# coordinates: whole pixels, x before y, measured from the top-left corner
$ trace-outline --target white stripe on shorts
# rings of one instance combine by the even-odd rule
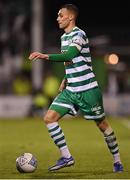
[[[85,115],[84,118],[87,119],[99,119],[103,117],[104,115],[105,117],[105,113],[100,114],[102,115],[91,116],[89,115]]]
[[[69,110],[70,108],[74,115],[78,114],[77,113],[77,112],[74,107],[74,106],[67,104],[54,102],[53,101],[52,105],[56,105],[69,108]]]

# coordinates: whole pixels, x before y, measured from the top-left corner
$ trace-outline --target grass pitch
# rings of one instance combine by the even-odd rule
[[[109,118],[110,123],[115,131],[118,141],[120,149],[121,156],[124,167],[124,173],[112,173],[113,166],[112,157],[108,150],[103,137],[101,133],[97,128],[93,121],[87,121],[83,119],[79,118],[66,118],[62,119],[59,123],[63,130],[66,137],[67,143],[76,162],[74,166],[62,169],[56,172],[48,172],[48,167],[54,164],[59,157],[59,152],[57,148],[54,144],[48,133],[47,129],[41,119],[37,118],[26,118],[28,119],[10,120],[0,120],[0,178],[3,179],[122,179],[126,179],[130,178],[130,131],[129,127],[127,127],[124,119],[113,118]],[[25,152],[29,152],[35,155],[38,161],[38,167],[36,171],[32,173],[19,173],[16,169],[16,158]]]

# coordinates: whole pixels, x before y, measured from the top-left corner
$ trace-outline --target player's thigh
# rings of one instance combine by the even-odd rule
[[[52,123],[58,121],[60,119],[61,115],[57,112],[53,110],[48,110],[44,116],[43,119],[46,124]]]
[[[80,104],[80,109],[83,113],[84,114],[84,118],[90,120],[100,120],[104,119],[105,116],[103,104],[101,91],[97,88],[90,90],[82,93],[82,102]]]
[[[64,91],[57,95],[57,96],[53,101],[44,117],[44,120],[46,124],[58,121],[59,119],[68,113],[72,110],[74,109],[73,106],[69,100],[69,98],[67,93],[64,89]]]
[[[74,104],[73,103],[71,91],[70,93],[68,90],[65,90],[63,91],[59,94],[58,95],[54,100],[50,106],[49,109],[52,110],[53,110],[60,114],[61,118],[62,117],[67,114],[75,115],[77,113],[77,109],[76,109]]]

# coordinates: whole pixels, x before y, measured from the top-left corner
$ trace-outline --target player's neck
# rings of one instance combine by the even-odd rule
[[[76,27],[75,23],[70,24],[68,27],[67,27],[64,29],[65,33],[68,33],[72,31],[74,27]]]

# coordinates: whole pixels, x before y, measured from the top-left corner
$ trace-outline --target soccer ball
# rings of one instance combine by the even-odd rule
[[[35,171],[37,167],[37,160],[34,156],[33,154],[29,153],[24,153],[23,155],[19,156],[16,160],[16,166],[17,170],[21,173],[30,173]]]

